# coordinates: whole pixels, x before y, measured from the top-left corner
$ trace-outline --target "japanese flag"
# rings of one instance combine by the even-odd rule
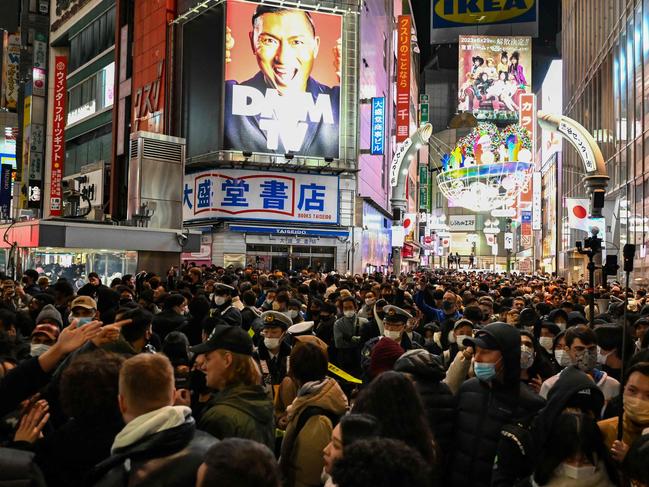
[[[604,236],[605,228],[604,218],[588,218],[588,209],[589,201],[588,199],[566,198],[566,205],[568,212],[568,226],[571,228],[585,231],[589,233],[593,227],[599,228],[599,235]]]

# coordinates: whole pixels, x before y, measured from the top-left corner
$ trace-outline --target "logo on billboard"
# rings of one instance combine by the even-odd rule
[[[224,149],[229,150],[338,158],[339,154],[339,125],[342,19],[339,15],[308,11],[296,8],[270,6],[236,0],[228,0],[226,19],[226,69]]]
[[[530,37],[464,36],[459,36],[459,89],[458,110],[471,112],[480,121],[515,122],[518,118],[522,95],[531,91],[531,65],[532,46]]]
[[[535,0],[504,0],[500,2],[492,1],[442,0],[435,0],[433,12],[433,28],[455,27],[479,24],[491,24],[525,22],[536,20]]]

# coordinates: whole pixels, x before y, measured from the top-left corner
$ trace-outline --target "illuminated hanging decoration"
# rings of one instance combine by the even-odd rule
[[[513,206],[519,194],[526,189],[531,177],[533,165],[531,148],[532,144],[529,132],[519,125],[510,125],[500,131],[494,124],[480,123],[468,135],[460,139],[452,152],[443,156],[442,163],[442,170],[437,176],[438,186],[447,199],[453,204],[477,212],[484,212],[499,208],[508,208]]]

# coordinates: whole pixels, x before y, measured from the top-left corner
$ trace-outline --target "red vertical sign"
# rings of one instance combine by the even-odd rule
[[[410,93],[411,29],[411,17],[403,14],[398,17],[398,44],[397,59],[396,124],[396,142],[400,143],[406,140],[409,136]]]
[[[536,137],[536,95],[527,93],[520,96],[519,123],[521,126],[528,130],[532,143],[532,162],[536,161],[536,151],[535,147]],[[518,206],[519,218],[521,211],[531,211],[533,194],[531,178],[526,188],[519,196]],[[532,226],[530,222],[522,222],[521,227],[521,248],[526,249],[532,247]]]
[[[67,56],[55,56],[53,122],[52,155],[50,181],[50,216],[61,216],[62,212],[62,190],[61,183],[64,169],[65,149],[66,101]]]

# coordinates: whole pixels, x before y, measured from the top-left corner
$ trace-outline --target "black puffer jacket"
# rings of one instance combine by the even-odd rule
[[[93,486],[98,487],[122,487],[127,485],[131,487],[170,487],[194,485],[197,471],[208,449],[219,440],[212,436],[196,429],[194,419],[190,416],[179,426],[150,435],[135,443],[116,452],[109,458],[95,467],[94,478],[99,479]]]
[[[537,411],[543,407],[544,400],[520,382],[520,334],[518,330],[502,322],[496,322],[485,326],[482,330],[489,334],[498,344],[503,354],[504,368],[504,376],[502,381],[492,381],[491,384],[473,378],[463,383],[458,393],[458,409],[454,432],[455,442],[448,481],[448,485],[459,487],[487,487],[491,485],[493,468],[501,439],[501,432],[505,426],[519,423],[530,424]],[[501,469],[498,474],[501,479],[508,475]]]
[[[443,462],[452,445],[453,439],[453,426],[455,419],[455,412],[457,405],[457,400],[447,385],[442,381],[445,377],[445,372],[440,358],[423,349],[415,349],[405,353],[395,362],[394,371],[410,374],[414,380],[417,389],[420,395],[427,414],[427,418],[442,457]]]

